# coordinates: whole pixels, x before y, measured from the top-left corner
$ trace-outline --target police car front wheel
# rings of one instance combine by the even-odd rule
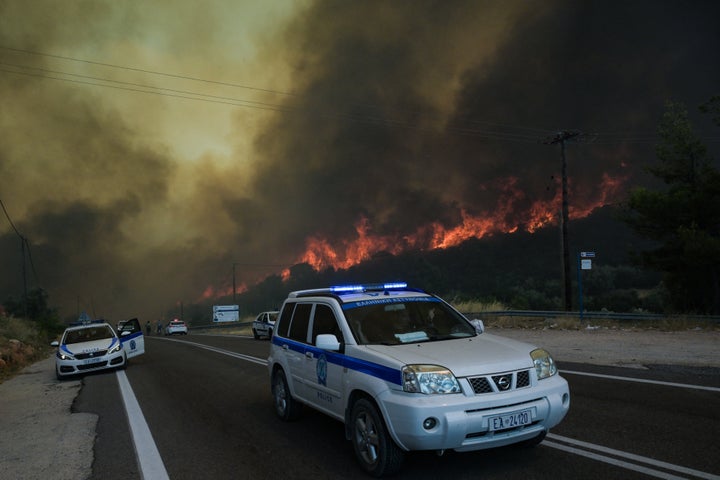
[[[404,453],[394,442],[387,431],[385,424],[376,406],[369,400],[363,398],[356,401],[353,406],[350,420],[351,438],[357,458],[364,470],[376,477],[393,474],[401,469],[404,458]]]

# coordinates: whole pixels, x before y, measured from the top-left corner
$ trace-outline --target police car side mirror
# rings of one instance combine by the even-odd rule
[[[340,351],[340,344],[336,336],[332,334],[319,334],[316,339],[316,347],[324,350],[335,351]]]
[[[131,334],[133,332],[127,331],[122,331],[120,334],[121,337],[126,336]]]
[[[50,343],[52,344],[49,344],[53,347],[57,347],[59,346],[59,342],[56,340]]]
[[[474,319],[470,322],[474,327],[475,329],[478,334],[482,334],[485,330],[484,323],[482,320],[478,319]]]

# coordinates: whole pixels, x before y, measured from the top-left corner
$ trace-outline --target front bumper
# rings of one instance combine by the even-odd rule
[[[56,370],[58,376],[70,376],[90,372],[123,367],[126,362],[125,354],[122,350],[115,353],[89,359],[80,360],[60,359],[56,357]]]
[[[471,451],[498,447],[532,439],[560,423],[569,410],[570,400],[568,384],[562,377],[556,375],[535,383],[532,387],[507,392],[476,395],[463,384],[463,391],[472,393],[440,395],[420,395],[391,390],[384,392],[377,400],[383,412],[388,428],[396,443],[404,450],[442,450]],[[530,414],[530,424],[498,431],[492,431],[489,424],[493,417],[515,413],[527,410]],[[427,430],[422,423],[429,418],[435,419],[435,425]]]

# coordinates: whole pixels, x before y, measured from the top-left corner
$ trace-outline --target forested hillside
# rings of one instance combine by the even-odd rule
[[[407,281],[410,285],[436,293],[447,299],[456,301],[477,300],[500,303],[510,309],[562,309],[562,278],[560,233],[558,227],[554,226],[531,233],[520,232],[470,240],[456,247],[425,252],[408,252],[401,255],[379,254],[367,261],[346,270],[329,269],[318,273],[307,265],[297,265],[291,268],[290,278],[285,282],[278,276],[272,276],[236,297],[244,314],[278,307],[289,291],[349,282]],[[571,257],[576,260],[580,251],[596,252],[592,270],[583,271],[584,308],[591,310],[605,309],[624,312],[638,310],[658,311],[662,308],[655,288],[660,284],[658,273],[643,271],[632,265],[630,260],[633,252],[646,246],[646,242],[635,235],[624,223],[617,219],[617,209],[606,206],[584,219],[571,222],[569,228]],[[209,305],[186,306],[186,317],[200,321],[209,315]],[[576,293],[577,267],[573,265],[573,288]],[[232,298],[220,298],[214,303],[230,303]]]

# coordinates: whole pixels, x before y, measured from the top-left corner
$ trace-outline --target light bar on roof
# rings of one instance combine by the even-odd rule
[[[337,293],[359,292],[397,289],[402,289],[407,288],[407,283],[403,282],[391,282],[393,283],[357,285],[342,285],[330,287],[330,291]]]
[[[352,292],[354,291],[359,292],[364,290],[365,288],[361,285],[344,285],[340,286],[334,286],[329,288],[333,292],[341,293],[346,292]]]

